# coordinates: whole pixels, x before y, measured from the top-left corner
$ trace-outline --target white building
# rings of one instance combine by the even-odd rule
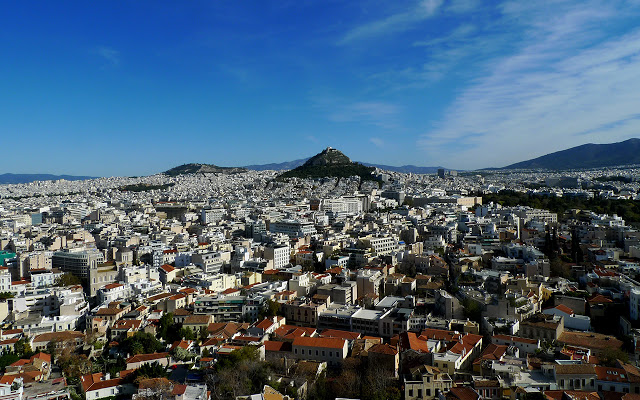
[[[226,212],[226,210],[221,208],[217,208],[213,209],[203,209],[201,212],[201,220],[204,224],[215,223],[223,219]]]
[[[282,220],[270,224],[269,229],[270,233],[283,233],[292,238],[299,237],[316,234],[317,232],[313,223],[312,222],[293,220]]]
[[[630,316],[631,320],[638,320],[640,317],[640,288],[634,288],[630,290]]]
[[[273,260],[273,266],[275,269],[279,269],[283,268],[289,264],[290,260],[291,251],[289,245],[279,245],[267,246],[264,251],[264,258],[267,260]]]
[[[120,283],[111,283],[98,290],[98,299],[100,303],[109,303],[113,301],[120,300],[126,300],[132,296],[132,292],[129,285],[127,285]]]

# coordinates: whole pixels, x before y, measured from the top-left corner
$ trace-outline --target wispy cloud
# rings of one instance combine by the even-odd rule
[[[488,69],[469,87],[461,92],[437,127],[423,135],[418,142],[428,156],[438,161],[446,161],[441,155],[446,152],[457,161],[457,168],[476,168],[496,165],[496,159],[511,163],[590,141],[595,142],[608,142],[625,139],[640,133],[640,120],[637,107],[637,95],[640,91],[640,29],[636,28],[623,33],[610,31],[617,18],[637,17],[639,10],[626,8],[623,12],[615,8],[617,3],[595,1],[575,3],[556,1],[542,8],[537,2],[508,2],[503,5],[503,23],[517,29],[522,36],[516,45],[516,49],[507,55],[494,58],[492,67]]]
[[[385,143],[382,139],[375,137],[373,137],[369,139],[372,144],[381,149],[385,147]]]
[[[94,52],[102,58],[110,67],[115,67],[120,65],[120,52],[110,47],[101,46],[96,48]]]
[[[455,28],[455,29],[446,35],[435,38],[429,39],[430,40],[417,41],[413,43],[413,46],[420,47],[431,47],[446,43],[447,44],[453,44],[466,39],[477,30],[473,24],[467,23],[463,23]]]
[[[466,13],[472,11],[476,9],[481,5],[480,0],[453,0],[447,3],[446,11],[457,13]]]
[[[415,4],[410,8],[393,14],[381,19],[369,22],[354,28],[347,32],[338,44],[348,44],[355,41],[373,38],[386,34],[401,32],[410,29],[417,23],[431,17],[435,14],[442,4],[444,0],[421,0],[419,3]]]
[[[358,102],[354,103],[340,105],[329,114],[329,120],[336,122],[356,122],[374,125],[382,128],[393,129],[398,127],[397,116],[401,108],[393,104],[384,102]]]

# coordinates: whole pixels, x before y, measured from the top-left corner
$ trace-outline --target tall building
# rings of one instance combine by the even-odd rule
[[[283,268],[289,264],[291,255],[291,251],[289,245],[270,245],[265,248],[264,253],[264,258],[268,260],[274,260],[274,269],[279,269]]]
[[[201,220],[203,224],[215,223],[223,219],[226,212],[226,210],[222,208],[217,208],[213,209],[203,209],[201,212]]]
[[[104,257],[102,253],[94,249],[68,249],[55,252],[52,257],[52,267],[60,269],[64,272],[68,272],[88,283],[88,288],[92,288],[98,284],[98,266],[104,262]],[[96,290],[90,290],[90,295],[95,295]]]

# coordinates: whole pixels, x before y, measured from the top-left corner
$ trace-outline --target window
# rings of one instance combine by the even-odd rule
[[[422,398],[422,389],[418,389],[418,398]]]
[[[413,389],[409,389],[408,393],[409,395],[409,397],[413,397]]]

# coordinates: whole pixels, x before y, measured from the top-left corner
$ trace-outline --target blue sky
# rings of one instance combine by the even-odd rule
[[[0,129],[4,151],[0,161],[0,173],[62,173],[99,176],[152,174],[186,162],[207,162],[225,166],[287,161],[313,155],[328,145],[340,149],[354,160],[394,165],[410,164],[465,169],[502,166],[584,143],[607,143],[640,136],[640,2],[608,0],[483,1],[477,0],[372,1],[250,1],[141,1],[13,2],[4,4],[0,36],[3,56],[0,65]]]

